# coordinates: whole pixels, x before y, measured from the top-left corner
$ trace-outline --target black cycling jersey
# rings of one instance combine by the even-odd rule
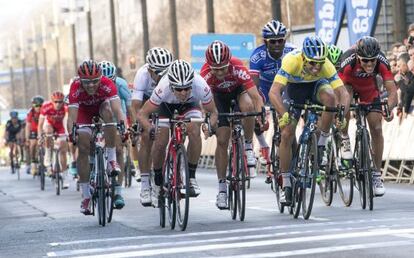
[[[23,124],[21,120],[18,120],[17,124],[15,125],[14,126],[11,120],[8,120],[6,124],[6,130],[8,133],[8,137],[7,141],[15,141],[16,139],[16,135],[22,130],[23,126]]]

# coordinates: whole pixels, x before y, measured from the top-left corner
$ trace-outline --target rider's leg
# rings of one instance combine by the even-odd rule
[[[151,165],[151,152],[153,141],[149,137],[149,133],[145,132],[141,134],[141,141],[138,153],[139,164],[138,162],[141,178],[141,185],[140,200],[142,205],[146,206],[150,206],[152,201],[151,198],[151,185],[150,181]],[[154,179],[160,186],[162,181],[162,175],[154,175]]]
[[[68,148],[68,144],[66,138],[66,136],[61,136],[56,140],[58,140],[59,148],[59,158],[61,170],[61,173],[63,181],[63,189],[65,189],[69,187],[68,173],[67,156]]]
[[[382,130],[382,113],[373,111],[375,112],[370,112],[367,116],[367,121],[369,126],[371,137],[371,144],[373,152],[373,163],[374,161],[376,171],[373,173],[373,177],[374,193],[376,196],[380,196],[384,195],[385,191],[385,187],[381,179],[382,173],[382,159],[384,144],[384,140]]]
[[[201,135],[200,127],[200,123],[191,123],[187,125],[187,132],[189,139],[188,150],[187,148],[188,160],[189,173],[191,192],[189,193],[193,196],[198,196],[201,192],[201,191],[196,180],[196,171],[198,164],[198,162],[201,152],[202,143],[200,133]],[[201,113],[200,116],[201,118]]]
[[[255,123],[255,118],[253,117],[247,117],[243,119],[243,126],[245,134],[245,146],[247,162],[249,167],[254,167],[256,164],[256,160],[255,155],[253,149],[253,144],[252,142]],[[253,103],[251,99],[248,94],[244,92],[245,93],[241,93],[238,97],[239,109],[243,112],[254,112],[254,108]]]
[[[121,168],[121,173],[118,174],[117,180],[119,185],[122,185],[125,171],[124,152],[124,145],[121,140],[121,138],[118,134],[116,137],[116,158]]]

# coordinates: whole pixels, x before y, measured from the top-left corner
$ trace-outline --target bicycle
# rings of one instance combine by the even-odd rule
[[[373,160],[373,153],[370,142],[369,132],[367,126],[367,121],[366,117],[372,109],[376,109],[380,106],[384,106],[385,115],[389,117],[390,113],[386,100],[382,102],[351,104],[351,110],[355,111],[357,129],[355,139],[354,160],[355,166],[355,188],[357,188],[359,192],[361,205],[362,209],[366,209],[367,203],[368,201],[369,210],[373,210],[373,200],[374,196],[373,181],[372,183],[373,177],[372,172],[377,170]]]
[[[51,161],[52,181],[53,179],[55,185],[56,195],[60,195],[61,192],[63,187],[63,179],[62,174],[61,176],[62,170],[60,164],[60,152],[59,143],[57,140],[59,136],[58,134],[54,133],[50,134],[43,134],[42,137],[46,139],[50,137],[53,138],[53,146],[51,154]]]
[[[296,104],[291,101],[289,105],[289,113],[292,114],[295,109],[300,109],[305,111],[304,116],[305,126],[299,138],[298,145],[290,166],[290,171],[292,171],[291,182],[292,180],[292,202],[290,206],[290,212],[294,218],[298,218],[301,209],[302,207],[302,214],[305,220],[309,219],[313,206],[315,192],[316,178],[319,172],[319,162],[317,140],[317,132],[318,112],[324,111],[338,113],[341,118],[343,117],[343,109],[341,108],[321,106],[316,104]],[[342,115],[340,113],[342,109]]]
[[[127,187],[131,187],[133,174],[132,173],[132,166],[133,166],[131,158],[129,146],[125,146],[124,155],[125,166],[124,171],[125,171],[124,186]],[[140,132],[131,128],[128,128],[128,131],[131,138],[131,143],[132,147],[136,147],[138,139]]]
[[[210,129],[209,114],[207,114],[205,118],[185,118],[178,115],[176,110],[172,119],[160,119],[157,114],[153,114],[151,118],[153,127],[155,130],[155,136],[158,129],[158,122],[170,123],[170,138],[167,147],[167,154],[164,160],[163,167],[163,183],[160,192],[159,204],[160,224],[161,227],[165,227],[165,223],[166,209],[168,212],[168,218],[171,229],[175,229],[175,224],[177,221],[181,231],[185,230],[187,226],[189,214],[190,196],[190,183],[188,161],[186,148],[184,144],[186,133],[186,124],[193,122],[206,123]]]
[[[341,143],[341,133],[334,123],[331,127],[331,133],[328,138],[326,152],[327,158],[325,167],[321,167],[320,174],[317,180],[320,190],[322,199],[327,206],[331,205],[333,199],[333,195],[339,189],[340,196],[345,206],[348,207],[352,204],[353,196],[354,174],[348,165],[349,164],[342,164],[340,147]]]
[[[14,146],[14,150],[13,148],[14,155],[13,153],[10,163],[11,169],[11,173],[14,174],[16,173],[17,175],[17,179],[20,180],[20,164],[18,150],[15,149],[19,148],[17,144],[15,142]]]
[[[46,168],[44,164],[45,149],[42,142],[43,140],[43,136],[42,139],[38,147],[38,173],[40,181],[40,187],[41,191],[44,191],[45,187],[45,180]]]
[[[231,146],[229,151],[228,172],[227,178],[228,188],[228,208],[231,214],[231,218],[235,220],[238,213],[240,221],[244,221],[245,217],[246,201],[246,182],[250,179],[245,150],[244,130],[241,121],[242,118],[260,115],[263,123],[265,119],[265,114],[264,106],[261,112],[234,112],[236,105],[236,103],[233,99],[231,103],[230,113],[218,113],[219,117],[225,117],[230,121],[231,135]]]
[[[78,125],[74,123],[72,131],[72,135],[77,136],[77,130],[83,128],[92,128],[92,138],[91,142],[94,144],[94,160],[91,171],[90,178],[90,185],[92,193],[92,215],[95,215],[95,207],[98,212],[98,224],[104,226],[112,221],[113,209],[114,209],[115,187],[117,184],[116,175],[110,175],[106,172],[107,168],[105,153],[105,144],[103,128],[109,126],[117,126],[118,130],[122,127],[123,123],[103,123],[99,122],[99,118],[93,118],[93,123],[89,124],[82,124]],[[125,135],[122,131],[120,135]]]

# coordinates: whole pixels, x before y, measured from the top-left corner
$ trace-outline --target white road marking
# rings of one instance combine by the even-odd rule
[[[293,231],[276,233],[268,234],[252,235],[242,236],[228,237],[224,238],[223,237],[211,239],[190,240],[186,241],[178,241],[158,243],[150,243],[138,245],[131,245],[100,248],[79,249],[75,250],[65,250],[52,252],[48,252],[47,255],[51,257],[69,256],[108,252],[125,251],[138,249],[153,248],[165,247],[170,246],[177,246],[182,245],[187,246],[197,244],[204,244],[218,242],[230,242],[234,241],[239,242],[243,240],[247,240],[262,239],[279,237],[284,236],[291,236],[301,234],[321,233],[322,232],[328,233],[350,231],[355,230],[359,230],[366,231],[372,229],[378,229],[378,226],[370,226],[366,227],[358,227],[338,228],[318,229],[302,231]]]
[[[290,256],[303,255],[318,254],[335,252],[356,250],[376,248],[381,248],[401,246],[412,245],[414,241],[410,241],[406,240],[407,241],[392,241],[372,243],[360,244],[346,245],[325,247],[304,249],[291,251],[283,251],[277,252],[259,253],[255,252],[254,254],[245,255],[225,256],[220,258],[248,258],[253,257],[257,258],[276,257],[286,257]]]
[[[347,225],[352,225],[362,223],[375,223],[395,221],[403,221],[405,220],[410,221],[414,220],[410,217],[404,217],[402,218],[395,218],[373,219],[363,219],[343,221],[337,221],[319,222],[313,223],[295,224],[275,226],[256,227],[250,228],[232,229],[228,230],[206,231],[189,233],[171,234],[166,233],[158,235],[150,235],[127,237],[104,238],[98,239],[91,239],[79,240],[63,242],[53,242],[48,244],[51,246],[57,246],[70,245],[91,243],[120,241],[145,239],[164,238],[170,239],[171,238],[182,238],[196,236],[204,236],[220,234],[227,234],[249,232],[270,230],[285,229],[296,228],[315,227],[338,225],[344,226]]]

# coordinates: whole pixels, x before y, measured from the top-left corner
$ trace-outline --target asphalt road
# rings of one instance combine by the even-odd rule
[[[217,187],[215,172],[211,170],[199,170],[198,180],[202,193],[197,199],[191,199],[190,216],[187,230],[183,232],[169,229],[159,227],[158,209],[142,207],[139,203],[139,186],[135,181],[133,187],[124,190],[126,205],[123,210],[115,211],[113,221],[105,227],[99,227],[97,217],[83,215],[79,213],[80,193],[75,191],[73,181],[70,189],[64,191],[60,197],[55,195],[52,184],[48,179],[45,192],[40,191],[39,182],[28,175],[23,175],[20,181],[4,167],[0,171],[0,257],[141,257],[145,256],[160,257],[338,257],[413,257],[414,249],[414,186],[406,185],[386,184],[387,189],[385,197],[375,198],[374,211],[362,210],[356,198],[351,207],[344,207],[337,195],[331,207],[326,207],[317,194],[311,218],[306,221],[301,218],[294,219],[288,214],[281,214],[276,210],[275,197],[269,186],[265,184],[263,175],[255,179],[248,191],[246,217],[244,222],[231,220],[229,211],[219,210],[215,207],[215,198]]]

